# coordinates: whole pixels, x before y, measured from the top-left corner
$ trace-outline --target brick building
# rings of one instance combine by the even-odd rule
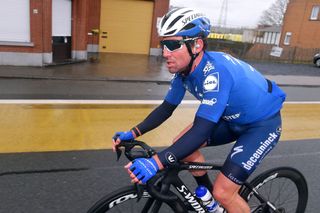
[[[310,61],[315,53],[320,49],[320,0],[290,0],[288,4],[284,19],[281,36],[280,42],[280,46],[283,50],[282,58],[294,61]]]
[[[2,0],[0,10],[0,65],[12,65],[43,66],[48,64],[61,63],[68,61],[87,60],[88,51],[149,54],[154,54],[158,49],[158,41],[156,29],[156,25],[158,18],[164,14],[169,9],[169,0],[60,0]]]

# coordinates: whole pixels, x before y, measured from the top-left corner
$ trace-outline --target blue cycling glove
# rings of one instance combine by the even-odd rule
[[[144,184],[151,178],[156,174],[159,169],[159,167],[156,162],[154,158],[138,158],[133,161],[131,167],[130,165],[130,169],[137,178],[138,179]]]
[[[134,139],[135,138],[132,132],[133,131],[128,131],[126,132],[116,132],[114,136],[113,137],[114,141],[115,140],[118,138],[122,141],[129,141]]]

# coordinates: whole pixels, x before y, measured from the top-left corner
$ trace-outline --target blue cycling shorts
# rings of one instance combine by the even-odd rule
[[[207,143],[207,146],[215,146],[225,144],[236,141],[229,154],[225,162],[221,171],[224,175],[237,184],[242,184],[257,167],[268,153],[275,147],[281,135],[281,116],[279,111],[278,113],[269,118],[262,121],[244,125],[230,123],[221,119],[218,123],[217,129],[213,133]]]

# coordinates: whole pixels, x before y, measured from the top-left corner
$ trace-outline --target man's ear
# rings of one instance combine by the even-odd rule
[[[203,48],[203,46],[204,44],[202,39],[197,39],[195,42],[193,51],[194,51],[195,54],[201,52]]]

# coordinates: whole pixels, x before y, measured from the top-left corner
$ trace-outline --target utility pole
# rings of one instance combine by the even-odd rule
[[[228,6],[228,0],[223,0],[223,2],[220,10],[220,14],[218,22],[219,27],[223,28],[222,29],[226,28],[227,24],[227,20]]]

